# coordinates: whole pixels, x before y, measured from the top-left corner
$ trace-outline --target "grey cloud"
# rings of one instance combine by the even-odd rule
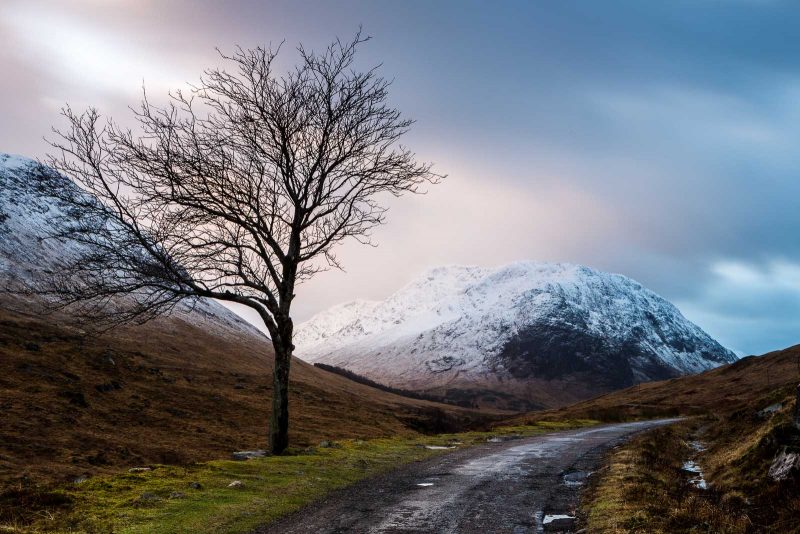
[[[92,104],[124,123],[143,77],[155,98],[162,98],[167,85],[195,79],[206,65],[220,62],[214,47],[251,46],[287,39],[284,66],[291,64],[291,47],[301,41],[314,48],[355,31],[360,23],[376,38],[363,48],[363,66],[383,62],[385,75],[395,78],[391,101],[418,121],[406,143],[451,178],[428,195],[392,201],[388,225],[377,232],[378,249],[346,244],[340,255],[348,272],[327,272],[306,285],[296,301],[301,319],[326,306],[356,297],[381,298],[427,267],[443,263],[497,264],[518,259],[578,262],[629,275],[679,303],[689,316],[723,341],[743,350],[761,352],[792,343],[800,312],[794,305],[795,292],[759,291],[727,280],[715,269],[729,261],[757,268],[780,260],[800,265],[799,171],[800,40],[796,39],[800,8],[794,2],[556,2],[402,2],[189,1],[9,0],[0,7],[0,117],[0,150],[41,157],[46,149],[41,139],[58,120],[57,108],[68,101],[78,108]],[[765,269],[763,277],[782,280],[787,271]],[[87,57],[69,57],[81,53],[81,43],[92,44]]]

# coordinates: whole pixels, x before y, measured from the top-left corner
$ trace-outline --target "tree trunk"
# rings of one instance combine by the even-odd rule
[[[273,382],[272,412],[269,427],[269,446],[272,454],[280,454],[288,447],[288,428],[289,424],[288,403],[289,375],[292,349],[274,345],[275,352]]]

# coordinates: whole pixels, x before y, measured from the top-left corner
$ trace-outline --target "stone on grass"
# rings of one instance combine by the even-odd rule
[[[170,493],[170,499],[180,499],[185,497],[185,493],[177,491]]]
[[[131,468],[127,471],[130,473],[138,473],[147,472],[152,470],[152,468],[148,467],[133,467],[135,468]]]
[[[779,411],[783,408],[783,403],[774,403],[762,409],[757,412],[757,416],[762,419],[771,417],[775,413]]]
[[[238,480],[235,480],[228,484],[229,489],[230,488],[240,489],[244,487],[244,483],[243,482]]]
[[[202,489],[202,485],[198,482],[193,482],[189,483],[189,488],[193,489],[198,490]]]
[[[232,453],[233,460],[247,460],[253,458],[261,458],[267,456],[267,451],[263,450],[248,450],[244,451],[237,451]]]

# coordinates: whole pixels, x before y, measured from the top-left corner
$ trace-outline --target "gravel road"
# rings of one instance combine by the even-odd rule
[[[587,475],[599,465],[605,452],[638,432],[677,421],[677,419],[660,420],[606,425],[476,446],[408,465],[333,493],[329,497],[277,522],[256,530],[256,534],[325,533],[515,533],[572,532],[579,493]]]

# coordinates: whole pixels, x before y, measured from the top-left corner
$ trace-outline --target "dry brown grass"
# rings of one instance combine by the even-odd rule
[[[767,476],[769,466],[783,446],[800,452],[800,434],[790,421],[795,404],[794,391],[800,376],[798,372],[799,347],[792,347],[698,375],[657,383],[647,384],[587,401],[561,410],[515,418],[515,421],[531,421],[541,417],[592,417],[609,420],[665,415],[695,415],[691,423],[644,436],[616,451],[583,503],[590,530],[600,532],[800,532],[800,476],[777,483]],[[712,490],[703,492],[685,486],[686,475],[679,471],[680,463],[689,457],[685,445],[691,428],[696,428],[696,436],[709,448],[698,457]],[[782,407],[770,416],[758,412],[773,403]]]
[[[676,427],[662,428],[638,437],[628,444],[614,451],[599,476],[593,477],[593,482],[583,496],[583,522],[588,532],[607,533],[652,533],[707,532],[736,534],[748,532],[751,526],[749,517],[737,507],[719,499],[717,493],[696,489],[688,483],[687,474],[681,469],[683,462],[693,453],[685,441],[692,429],[685,424]]]
[[[564,408],[531,413],[514,417],[511,421],[518,424],[542,419],[567,418],[583,418],[612,421],[682,415],[723,414],[751,408],[763,399],[785,397],[793,392],[800,379],[800,345],[756,357],[749,357],[734,363],[700,374],[662,381],[642,384],[580,402]]]
[[[179,317],[166,318],[140,326],[124,327],[101,337],[80,332],[64,315],[40,316],[11,310],[12,304],[4,300],[0,309],[0,490],[24,490],[40,484],[69,482],[78,476],[117,471],[126,467],[152,463],[179,464],[187,462],[228,457],[233,450],[264,448],[271,389],[271,351],[267,339],[254,334],[227,336],[194,325]],[[486,420],[474,411],[401,397],[364,386],[295,360],[291,378],[291,444],[300,448],[328,439],[413,435],[420,431],[447,431],[456,426]]]

